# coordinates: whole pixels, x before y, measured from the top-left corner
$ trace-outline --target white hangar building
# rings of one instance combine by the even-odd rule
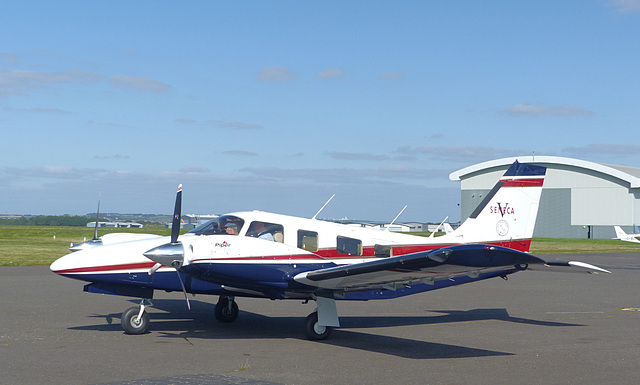
[[[461,218],[466,218],[481,201],[512,163],[516,160],[522,163],[532,163],[547,167],[534,234],[535,237],[570,238],[615,238],[614,225],[619,225],[630,234],[640,222],[640,168],[604,164],[569,158],[548,156],[524,156],[489,161],[467,167],[450,174],[450,180],[461,181]]]

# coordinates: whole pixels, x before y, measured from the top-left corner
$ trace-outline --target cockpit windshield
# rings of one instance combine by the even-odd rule
[[[240,232],[244,223],[244,220],[236,216],[230,215],[224,215],[207,222],[188,232],[197,235],[215,235],[219,234],[236,235]]]

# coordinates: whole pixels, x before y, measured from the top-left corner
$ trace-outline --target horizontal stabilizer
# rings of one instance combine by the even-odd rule
[[[612,273],[609,271],[593,265],[582,262],[576,261],[548,261],[543,265],[533,265],[529,266],[529,270],[540,271],[555,271],[559,272],[582,273],[596,274],[599,273]]]

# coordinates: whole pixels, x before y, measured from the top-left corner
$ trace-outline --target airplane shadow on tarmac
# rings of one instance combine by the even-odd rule
[[[213,315],[213,304],[192,300],[190,312],[186,307],[184,300],[163,299],[154,301],[154,311],[150,313],[150,333],[159,333],[160,338],[177,338],[186,340],[201,339],[241,340],[246,339],[299,339],[311,343],[318,343],[386,354],[407,358],[418,359],[458,358],[513,355],[512,353],[495,351],[365,333],[353,329],[359,329],[422,325],[450,324],[480,321],[495,320],[547,327],[560,327],[583,326],[578,324],[549,321],[542,321],[510,316],[505,308],[485,309],[475,309],[466,311],[446,310],[429,310],[443,315],[429,316],[346,316],[340,317],[342,328],[336,329],[328,340],[316,342],[307,341],[304,332],[304,319],[300,317],[270,317],[242,310],[237,320],[232,323],[221,323],[216,321]],[[88,317],[106,320],[106,324],[89,325],[69,328],[73,330],[85,330],[121,332],[120,320],[121,312],[103,315],[95,314]]]

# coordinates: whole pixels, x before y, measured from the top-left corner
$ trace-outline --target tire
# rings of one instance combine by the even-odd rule
[[[317,312],[312,313],[306,318],[305,331],[307,338],[311,340],[324,340],[328,338],[332,332],[333,328],[328,326],[322,326],[318,325],[318,317]]]
[[[126,334],[134,335],[143,334],[147,332],[150,324],[148,312],[144,311],[139,321],[137,320],[140,309],[139,307],[132,307],[123,312],[121,318],[121,325],[123,329]]]
[[[220,322],[226,323],[230,323],[236,320],[239,314],[239,308],[235,301],[232,302],[231,309],[228,309],[229,299],[225,297],[221,297],[216,305],[214,310],[215,318]]]

